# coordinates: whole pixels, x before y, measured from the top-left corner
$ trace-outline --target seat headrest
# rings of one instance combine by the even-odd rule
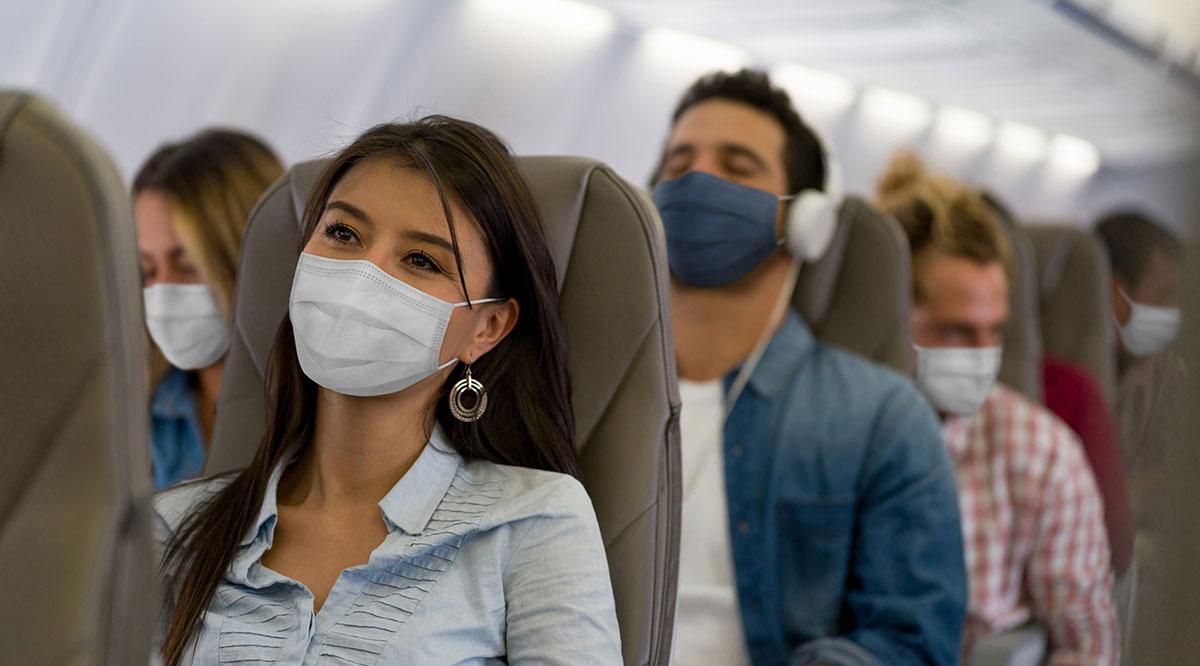
[[[812,328],[817,337],[906,374],[911,372],[912,354],[910,310],[912,292],[908,243],[897,225],[863,199],[851,196],[846,198],[840,211],[838,228],[826,253],[819,261],[803,265],[792,302]]]
[[[235,307],[235,328],[245,340],[256,371],[263,377],[277,327],[287,309],[292,277],[297,259],[302,217],[308,195],[328,161],[316,160],[297,164],[265,193],[252,212],[246,229],[237,277],[237,295],[253,294],[253,303],[236,302]],[[585,199],[593,177],[619,178],[598,161],[575,157],[531,156],[518,158],[519,167],[534,196],[546,225],[545,236],[553,258],[561,292],[565,284],[565,275],[571,263]],[[637,210],[652,217],[647,222],[656,233],[662,235],[653,206],[639,192],[627,192],[624,215]],[[599,414],[588,414],[581,421],[577,412],[577,428],[598,419]],[[597,298],[621,298],[614,294],[591,294]],[[564,309],[568,304],[564,293]],[[663,241],[656,239],[659,248]]]
[[[1038,402],[1042,400],[1042,377],[1041,366],[1042,352],[1037,283],[1037,263],[1031,240],[1024,227],[1004,218],[1003,228],[1009,239],[1012,250],[1013,270],[1009,285],[1009,326],[1005,333],[1004,346],[999,375],[999,381]]]
[[[0,91],[0,229],[12,242],[0,264],[0,382],[0,571],[7,572],[0,608],[0,640],[8,663],[145,663],[149,660],[157,575],[150,543],[150,463],[138,260],[127,194],[110,159],[95,143],[46,102],[30,94]]]
[[[608,555],[626,664],[666,664],[673,622],[679,522],[678,413],[679,407],[667,295],[668,280],[661,224],[649,199],[598,161],[573,157],[522,157],[517,160],[541,213],[557,272],[568,342],[577,438],[585,485],[593,501]],[[301,215],[309,193],[325,162],[297,164],[263,195],[247,222],[237,276],[233,339],[225,368],[207,474],[243,467],[251,458],[264,430],[264,374],[274,336],[287,307],[298,252]]]
[[[1115,386],[1113,315],[1110,294],[1111,273],[1107,253],[1093,234],[1069,225],[1038,224],[1025,227],[1035,251],[1038,273],[1041,332],[1045,354],[1058,360],[1066,361],[1087,370],[1097,381],[1110,404],[1114,398]]]

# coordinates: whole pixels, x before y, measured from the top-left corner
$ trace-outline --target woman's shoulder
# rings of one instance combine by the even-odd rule
[[[481,461],[476,461],[466,466],[465,470],[471,482],[491,487],[494,493],[495,503],[492,515],[496,523],[519,521],[533,518],[580,519],[593,524],[596,520],[591,500],[582,483],[568,474]]]
[[[230,473],[211,477],[184,481],[158,491],[153,497],[153,507],[155,512],[171,533],[177,530],[185,518],[195,512],[198,507],[216,495],[233,481],[236,475]]]

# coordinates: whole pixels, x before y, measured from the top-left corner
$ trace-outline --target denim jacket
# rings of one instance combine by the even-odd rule
[[[773,339],[724,425],[724,454],[729,520],[737,592],[748,652],[754,664],[902,665],[956,663],[968,596],[955,480],[934,413],[907,379],[816,340],[794,311]]]
[[[154,389],[151,405],[151,455],[155,490],[162,489],[183,480],[199,476],[206,456],[206,449],[199,421],[194,373],[172,367]]]

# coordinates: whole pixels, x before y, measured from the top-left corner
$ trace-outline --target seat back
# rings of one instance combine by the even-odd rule
[[[1036,255],[1039,294],[1040,330],[1044,352],[1055,359],[1066,361],[1087,370],[1098,383],[1110,405],[1114,398],[1115,378],[1112,304],[1109,296],[1110,270],[1107,255],[1097,239],[1087,231],[1063,225],[1031,225],[1026,228]]]
[[[910,315],[912,292],[911,273],[908,244],[899,226],[860,197],[847,197],[839,214],[839,225],[829,249],[819,262],[803,265],[792,302],[811,327],[817,337],[906,374],[911,374],[913,359]]]
[[[1041,361],[1042,355],[1037,284],[1037,261],[1032,243],[1025,229],[1006,217],[1003,224],[1012,248],[1012,273],[1009,285],[1009,325],[1005,335],[999,381],[1040,403],[1042,399],[1042,384]]]
[[[113,165],[101,149],[43,101],[26,94],[0,91],[0,229],[9,246],[0,263],[0,532],[0,570],[3,574],[0,615],[1,662],[16,664],[147,664],[155,604],[155,569],[150,541],[148,426],[137,253],[127,196]]]
[[[678,426],[679,403],[667,301],[667,275],[661,225],[649,200],[602,163],[575,157],[523,157],[518,162],[541,211],[558,272],[574,390],[573,403],[584,482],[594,504],[608,555],[626,664],[667,664],[673,623],[678,554],[680,488]],[[263,195],[247,223],[237,278],[233,343],[227,359],[207,474],[246,466],[264,430],[264,371],[275,332],[287,309],[304,203],[324,163],[312,162],[297,165]]]

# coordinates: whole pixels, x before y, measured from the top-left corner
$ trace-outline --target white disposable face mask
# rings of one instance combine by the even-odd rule
[[[1137,356],[1148,356],[1160,352],[1176,338],[1180,327],[1181,315],[1179,308],[1159,307],[1135,303],[1123,290],[1118,290],[1131,307],[1131,317],[1125,325],[1118,328],[1123,345],[1130,354]]]
[[[979,410],[993,387],[1000,368],[1001,347],[975,348],[937,348],[916,346],[918,361],[916,382],[919,388],[929,400],[936,410],[942,413],[961,415],[971,414]]]
[[[179,369],[190,370],[208,367],[217,362],[228,350],[231,338],[231,326],[218,307],[208,286],[204,284],[168,284],[164,283],[145,288],[143,292],[147,325],[151,338],[171,364]]]
[[[454,309],[467,303],[452,304],[425,293],[390,275],[367,260],[338,260],[302,253],[298,262],[291,292],[289,312],[294,332],[297,354],[302,370],[312,381],[329,390],[352,396],[378,396],[400,391],[455,363],[455,358],[438,365],[444,335]],[[477,305],[506,299],[473,300]]]

